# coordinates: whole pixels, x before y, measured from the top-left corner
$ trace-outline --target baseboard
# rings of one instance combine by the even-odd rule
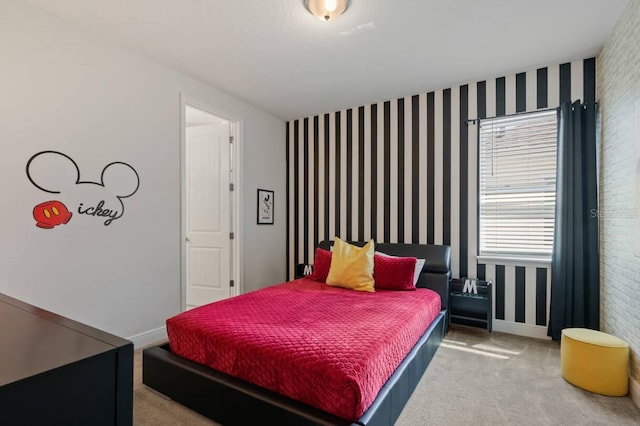
[[[135,335],[127,338],[129,340],[134,343],[134,349],[142,348],[156,343],[167,339],[166,327],[162,326],[155,329],[150,330]]]
[[[629,393],[631,398],[634,402],[637,407],[640,408],[640,381],[635,380],[632,376],[629,379]]]
[[[527,324],[494,319],[492,329],[495,331],[528,337],[544,339],[551,339],[547,334],[547,327]]]

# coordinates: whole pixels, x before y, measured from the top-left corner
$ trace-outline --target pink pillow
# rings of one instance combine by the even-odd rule
[[[332,254],[331,252],[320,248],[317,248],[316,250],[312,274],[308,275],[306,278],[321,282],[326,282],[327,276],[328,276],[331,264]]]
[[[417,259],[414,257],[393,257],[374,254],[374,269],[375,289],[394,290],[416,290],[413,280]]]

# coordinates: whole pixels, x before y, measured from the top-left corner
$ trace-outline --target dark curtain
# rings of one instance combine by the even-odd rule
[[[596,104],[582,105],[578,102],[573,103],[565,102],[558,108],[558,131],[555,227],[554,243],[552,259],[550,315],[548,333],[554,340],[560,340],[562,329],[572,327],[599,329],[599,281],[598,212],[596,154]]]

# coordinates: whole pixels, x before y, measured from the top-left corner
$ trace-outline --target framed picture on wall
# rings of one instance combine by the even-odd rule
[[[257,224],[267,224],[271,225],[274,224],[274,191],[261,189],[257,189]]]

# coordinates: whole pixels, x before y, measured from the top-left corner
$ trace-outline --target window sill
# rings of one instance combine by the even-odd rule
[[[492,256],[486,255],[484,256],[476,256],[478,263],[489,264],[493,264],[515,266],[534,266],[547,268],[551,266],[551,258],[541,258],[521,256]]]

